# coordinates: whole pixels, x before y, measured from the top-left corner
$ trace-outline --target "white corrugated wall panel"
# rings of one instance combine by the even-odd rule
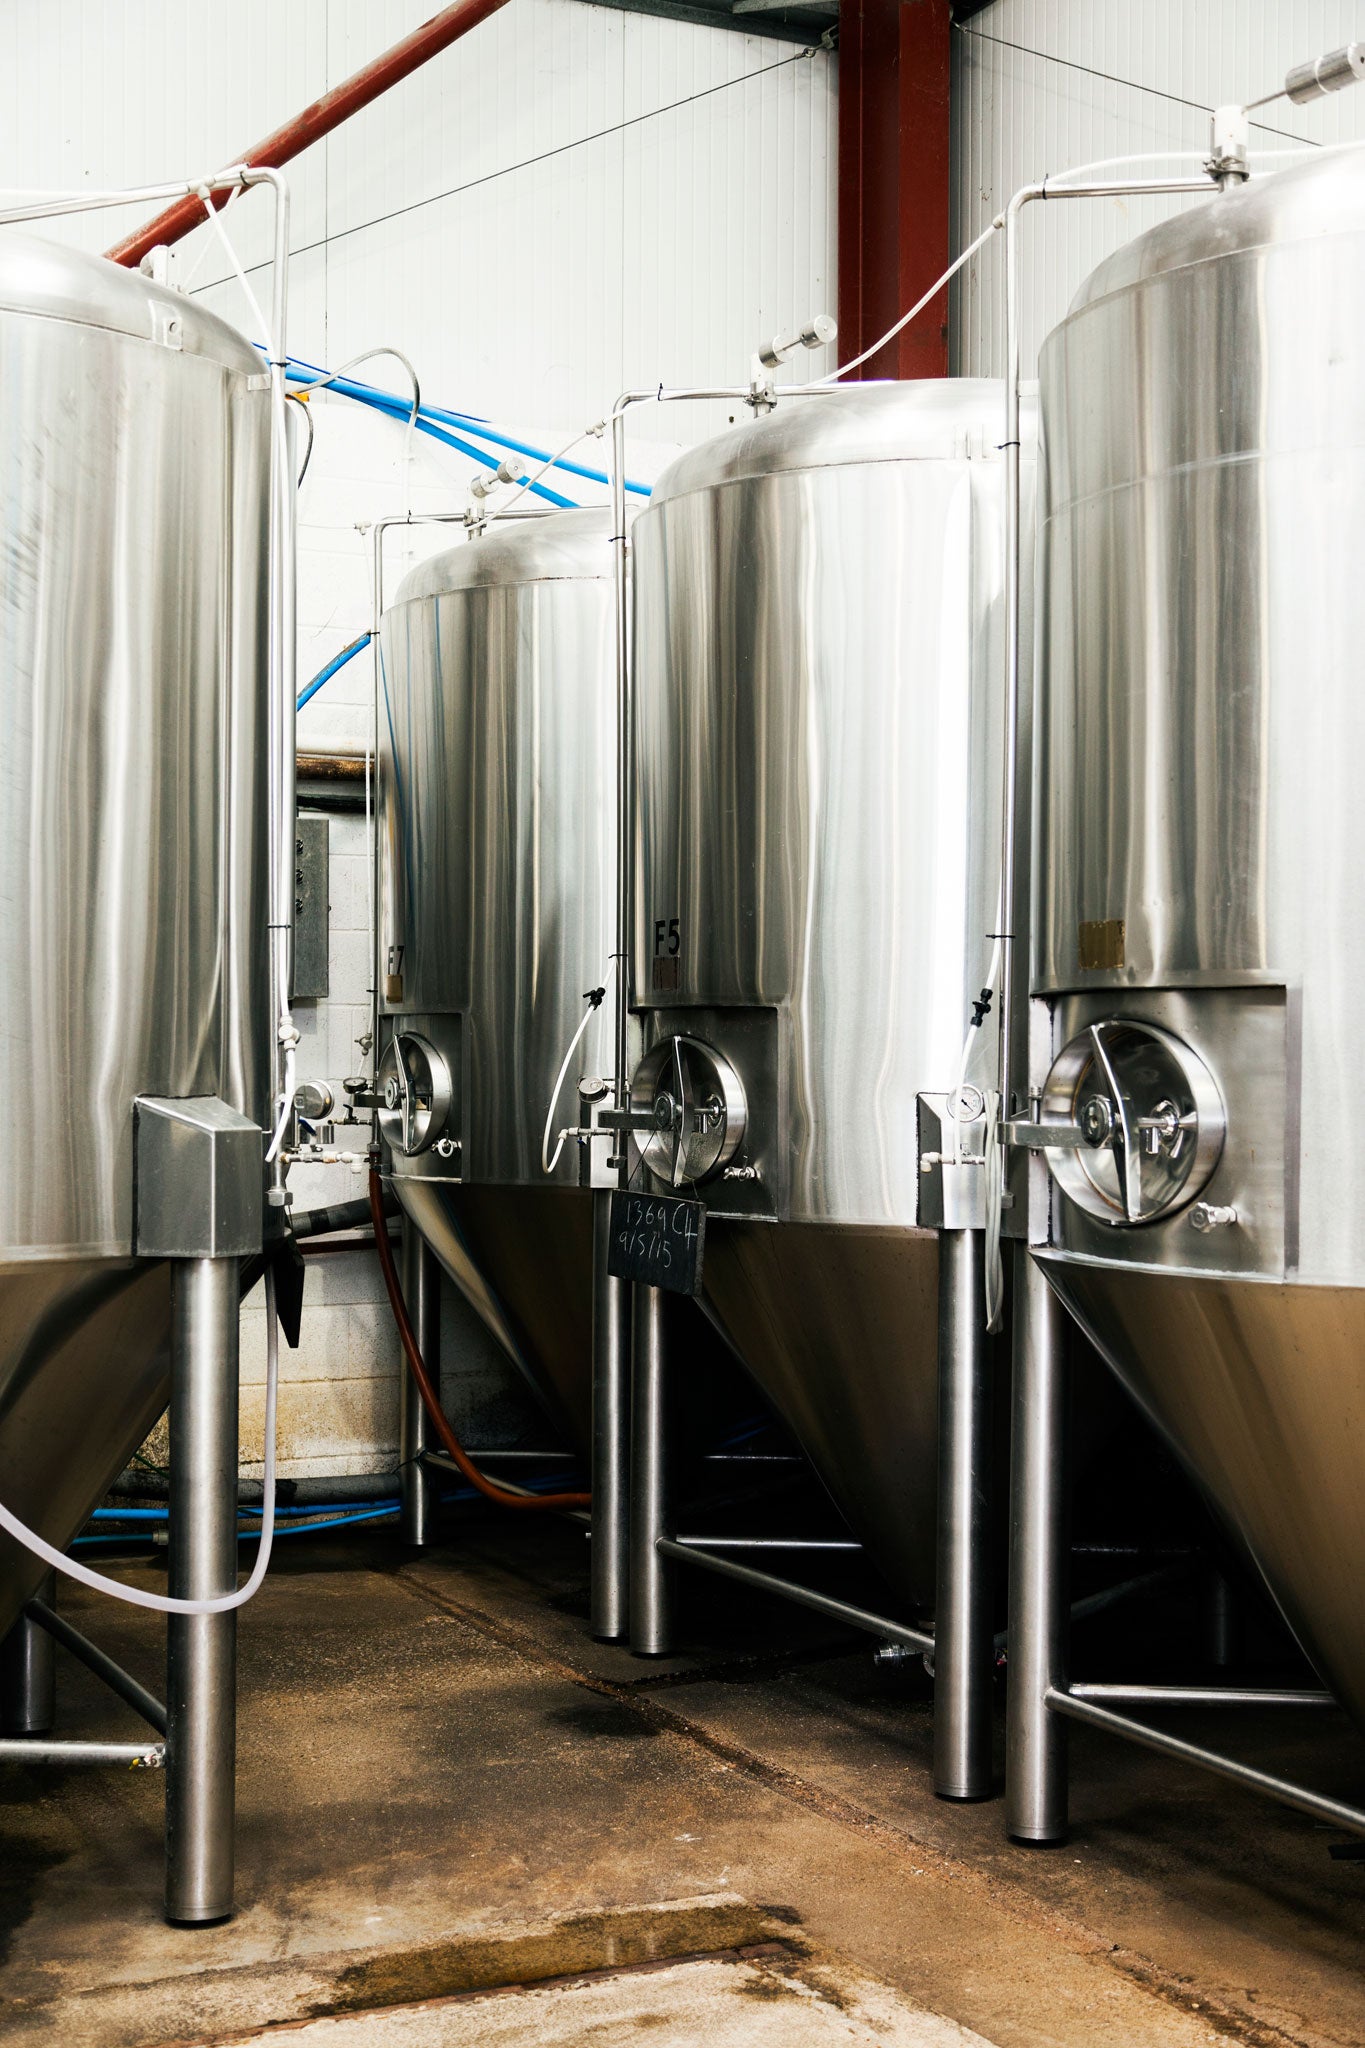
[[[1126,0],[1122,6],[1085,0],[997,0],[954,34],[953,246],[965,247],[1020,186],[1073,165],[1105,157],[1157,151],[1202,152],[1207,145],[1208,113],[1216,103],[1257,98],[1279,85],[1290,64],[1351,41],[1365,26],[1358,0]],[[1136,199],[1034,207],[1023,219],[1022,334],[1025,369],[1031,371],[1041,339],[1064,313],[1082,278],[1110,251],[1184,201]],[[969,265],[953,294],[953,361],[962,374],[1000,374],[1004,365],[1003,249],[998,237]],[[1282,100],[1257,114],[1252,136],[1269,168],[1271,149],[1365,139],[1365,90],[1355,89],[1302,109]]]

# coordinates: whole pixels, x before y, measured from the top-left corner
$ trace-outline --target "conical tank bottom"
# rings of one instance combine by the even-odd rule
[[[933,1609],[937,1472],[937,1238],[933,1232],[799,1223],[708,1223],[704,1260],[706,1292],[750,1372],[786,1420],[845,1517],[891,1584],[918,1608]]]
[[[467,1184],[396,1176],[393,1185],[404,1207],[456,1285],[543,1401],[552,1419],[580,1452],[586,1452],[591,1436],[591,1306],[592,1204],[590,1191],[571,1187]]]
[[[23,1264],[0,1271],[0,1501],[59,1548],[69,1544],[165,1409],[169,1394],[170,1267],[110,1261]],[[0,1635],[7,1631],[46,1573],[42,1562],[7,1536],[0,1536]]]
[[[1071,1311],[1248,1549],[1293,1631],[1322,1677],[1363,1726],[1365,1719],[1365,1375],[1365,1290],[1147,1271],[1071,1260],[1046,1260],[1048,1276]]]

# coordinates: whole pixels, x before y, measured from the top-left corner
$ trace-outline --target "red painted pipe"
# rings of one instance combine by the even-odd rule
[[[331,132],[505,5],[507,0],[456,0],[383,54],[235,160],[251,167],[280,167]],[[195,196],[178,200],[148,224],[105,253],[110,260],[134,268],[153,247],[173,244],[206,218],[202,202]]]

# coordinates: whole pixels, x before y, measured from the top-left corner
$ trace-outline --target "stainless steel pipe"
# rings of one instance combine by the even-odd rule
[[[1348,1805],[1161,1730],[1116,1713],[1090,1699],[1058,1687],[1046,1695],[1046,1708],[1056,1717],[1067,1716],[1121,1736],[1149,1749],[1196,1765],[1333,1826],[1358,1835],[1365,1835],[1365,1811]]]
[[[196,1258],[172,1263],[172,1388],[170,1418],[169,1592],[176,1598],[212,1599],[234,1590],[237,1574],[239,1260]],[[236,1612],[172,1617],[168,1619],[166,1787],[166,1916],[172,1923],[201,1924],[228,1918],[233,1909],[236,1699]]]
[[[158,1742],[107,1742],[80,1740],[0,1739],[0,1763],[51,1764],[62,1766],[123,1766],[134,1769],[162,1769],[165,1764],[165,1745]]]
[[[0,1643],[0,1728],[6,1736],[35,1736],[49,1733],[55,1721],[55,1647],[52,1639],[32,1614],[25,1610]],[[42,1600],[50,1603],[55,1597],[55,1572],[50,1571],[42,1582],[40,1593]]]
[[[893,1621],[831,1596],[678,1540],[661,1536],[654,1546],[662,1558],[688,1561],[719,1575],[808,1608],[831,1619],[921,1654],[935,1649],[933,1635]]]
[[[1036,1844],[1061,1840],[1067,1829],[1067,1765],[1065,1724],[1051,1711],[1050,1699],[1065,1686],[1068,1625],[1067,1462],[1068,1383],[1065,1312],[1026,1245],[1016,1246],[1011,1464],[1007,1733],[1006,1754],[1006,1829],[1011,1838]]]
[[[593,1636],[604,1641],[625,1637],[628,1627],[630,1565],[629,1542],[631,1322],[631,1285],[607,1272],[611,1190],[597,1190],[593,1195],[592,1409],[590,1624]]]
[[[657,1288],[634,1286],[630,1503],[630,1647],[637,1655],[665,1655],[671,1646],[671,1604],[668,1566],[659,1542],[667,1536],[666,1364],[662,1293]]]
[[[940,1798],[969,1801],[988,1797],[992,1789],[991,1684],[994,1660],[990,1542],[991,1492],[991,1386],[985,1308],[983,1237],[979,1230],[953,1230],[940,1233],[938,1353],[938,1512],[934,1646],[934,1790]]]
[[[59,1644],[80,1661],[111,1690],[128,1704],[162,1736],[167,1730],[166,1707],[115,1661],[62,1617],[50,1604],[52,1593],[45,1587],[44,1594],[29,1601],[25,1611],[26,1618],[47,1637],[49,1644]]]
[[[401,1528],[405,1543],[422,1548],[434,1541],[439,1483],[436,1472],[425,1462],[427,1452],[434,1447],[429,1419],[414,1377],[403,1364],[400,1409],[400,1472]],[[440,1384],[440,1267],[421,1233],[405,1214],[402,1220],[402,1288],[421,1354],[435,1386]]]

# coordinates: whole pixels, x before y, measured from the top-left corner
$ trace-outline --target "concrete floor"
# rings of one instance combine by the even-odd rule
[[[569,1524],[468,1525],[420,1559],[389,1538],[296,1539],[243,1621],[238,1917],[217,1930],[171,1931],[160,1921],[161,1787],[155,1775],[9,1770],[0,1775],[0,2038],[90,2048],[241,2042],[284,2024],[301,2047],[654,2041],[662,2048],[985,2041],[1001,2048],[1186,2048],[1218,2042],[1341,2048],[1365,2040],[1365,1863],[1330,1858],[1331,1837],[1306,1820],[1125,1745],[1075,1731],[1072,1842],[1056,1851],[1021,1850],[1003,1841],[999,1802],[949,1809],[928,1791],[931,1724],[926,1681],[876,1673],[867,1650],[807,1614],[693,1577],[681,1605],[680,1634],[707,1647],[647,1666],[585,1637],[584,1540]],[[1337,1714],[1240,1721],[1232,1734],[1193,1714],[1181,1724],[1344,1795],[1361,1796],[1365,1750]],[[160,1667],[157,1624],[70,1590],[64,1610],[150,1684]],[[131,1733],[125,1711],[63,1660],[61,1732]]]

